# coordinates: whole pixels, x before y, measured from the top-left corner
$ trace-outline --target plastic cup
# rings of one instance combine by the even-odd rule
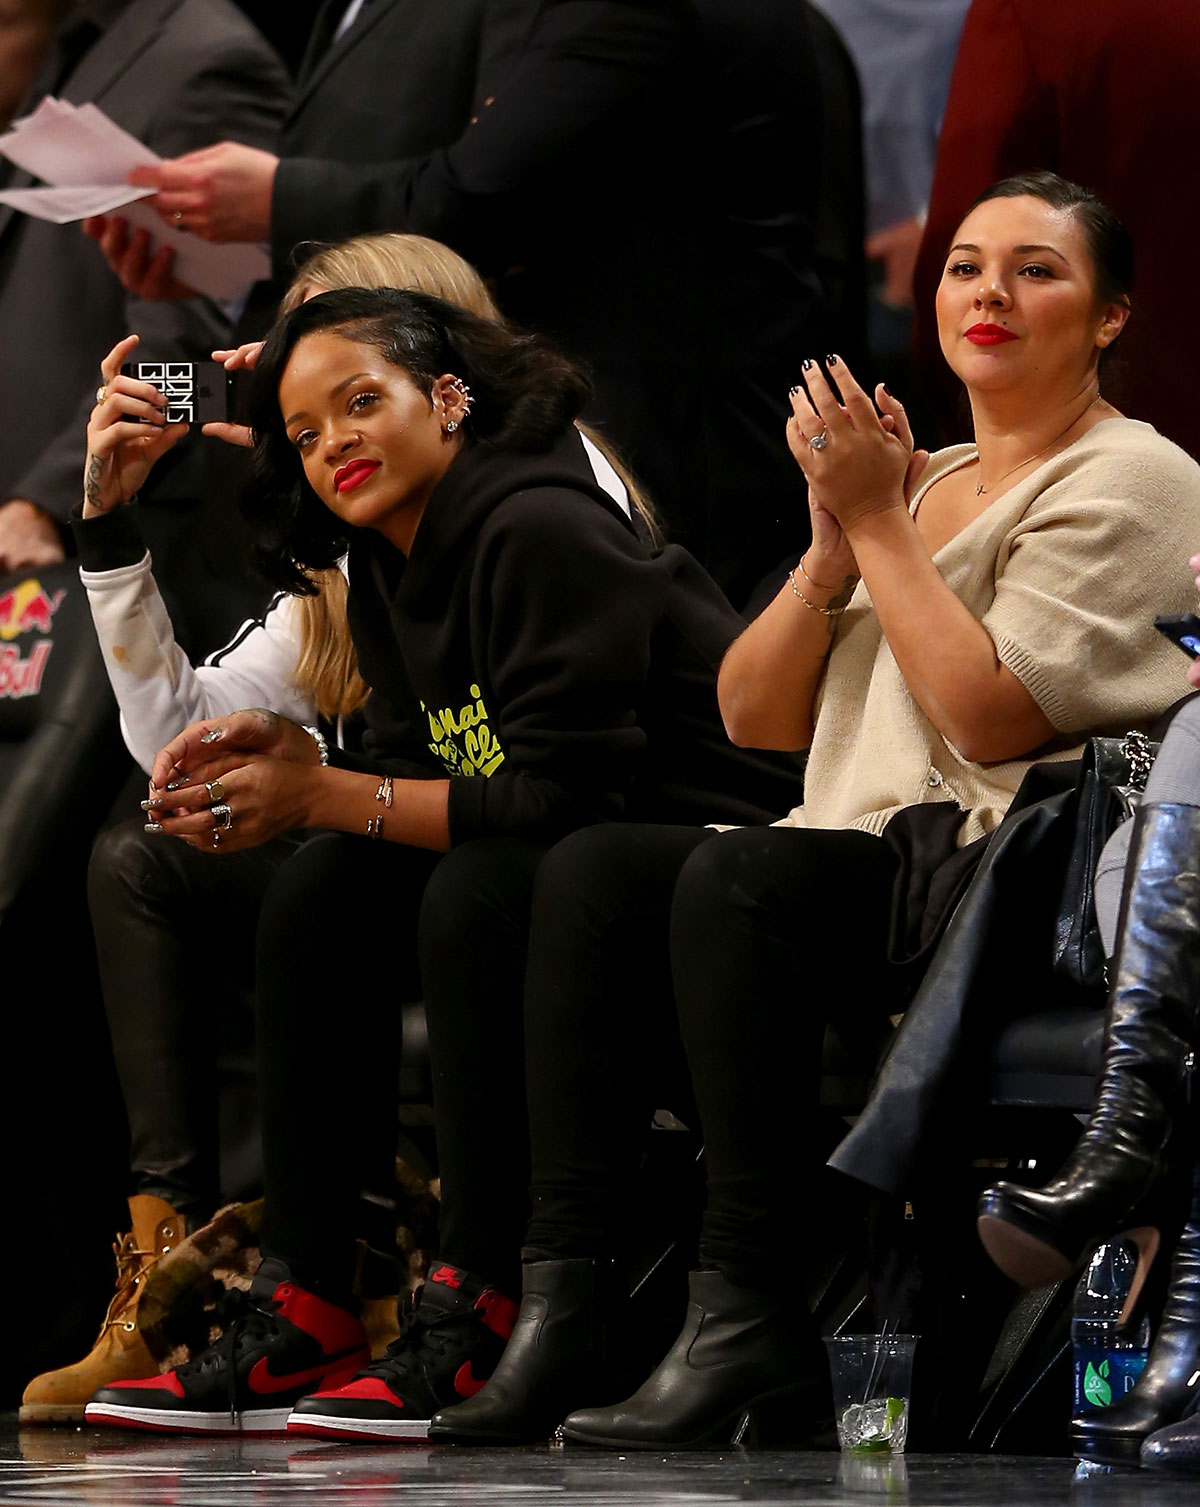
[[[903,1454],[907,1436],[913,1357],[918,1336],[898,1334],[832,1336],[825,1339],[830,1361],[838,1439],[841,1451],[857,1455]]]

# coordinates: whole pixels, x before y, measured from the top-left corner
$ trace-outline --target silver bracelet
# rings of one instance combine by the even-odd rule
[[[327,766],[329,762],[329,750],[326,738],[317,727],[304,725],[301,729],[314,739],[319,752],[319,761],[321,766]]]

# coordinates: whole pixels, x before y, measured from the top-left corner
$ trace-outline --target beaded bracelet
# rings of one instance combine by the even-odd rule
[[[322,766],[327,766],[329,762],[329,750],[326,738],[317,727],[304,725],[302,730],[314,739],[319,753],[319,761]]]

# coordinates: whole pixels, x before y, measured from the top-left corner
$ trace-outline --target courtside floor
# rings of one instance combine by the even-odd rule
[[[1175,1481],[1132,1472],[1104,1473],[1081,1478],[1071,1460],[1015,1457],[914,1455],[888,1462],[840,1457],[835,1453],[745,1452],[616,1455],[551,1446],[494,1452],[451,1448],[348,1446],[282,1439],[178,1440],[91,1430],[20,1430],[11,1415],[0,1420],[0,1501],[4,1504],[93,1504],[98,1507],[418,1507],[722,1507],[726,1504],[889,1504],[922,1507],[1195,1507],[1200,1500],[1200,1481]]]

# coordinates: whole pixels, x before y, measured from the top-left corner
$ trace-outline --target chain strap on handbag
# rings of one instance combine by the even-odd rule
[[[1093,737],[1085,747],[1072,803],[1066,810],[1073,812],[1074,827],[1055,928],[1052,966],[1055,973],[1087,987],[1104,987],[1105,960],[1094,903],[1094,877],[1102,848],[1116,828],[1131,817],[1144,790],[1159,746],[1140,731],[1130,730],[1123,738]]]

